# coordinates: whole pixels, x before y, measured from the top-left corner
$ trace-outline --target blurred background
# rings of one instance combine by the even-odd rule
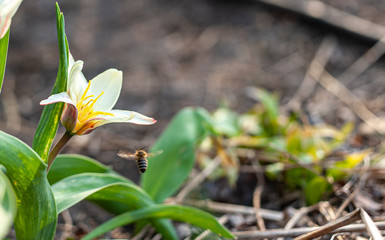
[[[350,33],[313,17],[312,11],[297,13],[295,6],[301,9],[301,3],[310,1],[286,1],[293,3],[294,11],[257,1],[183,0],[144,0],[136,1],[68,0],[59,2],[66,21],[66,31],[71,52],[75,59],[85,61],[83,72],[88,80],[109,68],[116,68],[123,71],[124,76],[122,93],[115,108],[133,110],[155,118],[159,121],[153,126],[141,126],[125,124],[111,124],[97,130],[89,135],[73,138],[63,152],[85,154],[113,167],[123,174],[135,180],[139,177],[135,164],[120,159],[116,154],[121,149],[132,150],[138,147],[151,145],[178,111],[187,106],[202,106],[212,111],[222,104],[242,114],[256,103],[245,94],[248,87],[260,87],[276,93],[283,106],[299,94],[298,90],[303,82],[311,62],[324,39],[335,39],[330,56],[324,66],[331,75],[338,78],[377,41],[374,36]],[[36,0],[22,3],[12,22],[8,59],[0,107],[0,128],[30,144],[43,109],[39,102],[49,96],[57,75],[58,57],[54,1]],[[350,121],[360,124],[360,120],[352,109],[319,84],[313,88],[305,89],[305,97],[301,110],[317,121],[329,123],[338,126]],[[353,78],[338,79],[373,112],[379,117],[384,116],[385,104],[384,90],[385,62],[381,58]],[[327,0],[316,6],[316,10],[328,11],[332,9],[351,14],[380,28],[385,25],[385,2],[379,0],[353,1],[341,1]],[[65,130],[60,126],[59,133]]]

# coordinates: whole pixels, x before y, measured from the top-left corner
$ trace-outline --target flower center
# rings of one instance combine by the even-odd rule
[[[99,115],[108,115],[113,116],[113,114],[107,112],[99,111],[94,111],[93,107],[97,101],[104,93],[105,92],[101,92],[95,99],[94,97],[96,96],[92,95],[88,95],[87,97],[87,93],[90,87],[91,81],[89,81],[85,91],[79,101],[77,102],[76,107],[78,111],[78,115],[77,122],[81,124],[86,122],[97,117]],[[76,128],[78,128],[78,124],[76,124]]]

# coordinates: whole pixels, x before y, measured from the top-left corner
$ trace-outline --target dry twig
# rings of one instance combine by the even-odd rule
[[[218,167],[221,162],[220,158],[218,157],[216,157],[210,164],[186,185],[178,194],[175,198],[175,202],[178,203],[182,202],[183,200],[188,194],[189,193],[200,184]]]
[[[261,172],[256,172],[256,176],[258,181],[258,184],[254,191],[253,196],[253,204],[258,227],[262,231],[266,230],[265,224],[263,220],[262,216],[260,212],[261,206],[261,197],[264,187],[264,174]],[[258,161],[253,161],[253,167],[256,168],[260,167]]]
[[[369,233],[373,240],[382,240],[384,239],[381,234],[378,228],[375,224],[371,218],[363,208],[360,208],[360,212],[361,218],[363,221]]]
[[[206,209],[206,210],[215,212],[224,213],[237,213],[253,215],[255,214],[254,208],[241,205],[230,204],[210,201],[211,200],[186,200],[182,202],[184,203],[193,206]],[[282,212],[278,211],[271,210],[265,209],[260,208],[259,211],[262,217],[265,219],[273,221],[282,221],[284,217],[284,215]]]
[[[356,78],[366,70],[382,56],[384,55],[385,51],[385,36],[384,36],[375,44],[368,50],[359,58],[346,70],[341,74],[339,78],[342,82],[354,80]]]
[[[294,228],[297,223],[302,219],[308,217],[306,216],[309,212],[313,211],[318,208],[318,204],[308,207],[303,207],[296,211],[295,213],[286,224],[284,228],[286,230],[288,230]],[[278,240],[283,240],[283,238],[279,238]],[[293,210],[295,210],[294,208]]]
[[[310,232],[302,235],[294,239],[297,240],[309,240],[329,233],[336,229],[354,222],[358,220],[359,220],[360,209],[356,209],[356,210],[343,217],[340,218],[316,229],[316,230]]]
[[[350,194],[348,198],[345,199],[345,200],[338,209],[336,213],[336,218],[338,218],[344,210],[356,195],[358,193],[358,189],[355,190]]]
[[[281,229],[267,230],[262,232],[260,231],[254,231],[232,232],[238,239],[251,238],[256,239],[267,238],[271,239],[281,237],[295,237],[309,232],[317,229],[320,227],[310,227],[306,228],[296,228],[288,230]],[[347,233],[356,232],[361,232],[366,231],[366,226],[362,223],[357,224],[352,224],[345,226],[341,227],[330,232],[334,234],[338,233],[349,232]],[[376,222],[375,224],[380,230],[385,230],[385,222]]]
[[[309,97],[312,93],[316,85],[316,81],[311,78],[319,79],[323,73],[323,69],[317,68],[316,63],[320,64],[322,66],[326,65],[337,43],[335,38],[329,36],[324,38],[319,47],[313,59],[310,64],[308,69],[305,75],[304,79],[299,87],[285,107],[289,109],[292,109],[296,111],[300,110],[301,106],[305,99]]]
[[[385,125],[384,121],[380,119],[372,112],[368,109],[362,101],[341,83],[326,71],[323,71],[323,75],[320,79],[316,79],[323,87],[338,98],[345,104],[355,112],[358,117],[362,120],[369,126],[381,134],[385,134]],[[323,69],[321,65],[316,63],[316,67]]]
[[[259,2],[293,12],[321,22],[325,23],[329,25],[371,40],[378,41],[385,35],[385,27],[371,22],[367,20],[345,12],[337,9],[321,1],[311,0],[306,1],[300,0],[254,0]]]
[[[336,219],[336,215],[332,207],[328,201],[324,201],[319,203],[319,209],[320,213],[324,216],[327,221],[332,221]]]

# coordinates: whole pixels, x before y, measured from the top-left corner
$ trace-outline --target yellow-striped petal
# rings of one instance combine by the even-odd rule
[[[111,110],[116,103],[120,94],[122,85],[122,72],[115,69],[109,69],[92,79],[88,95],[100,96],[99,100],[94,104],[93,108],[97,111],[107,112]]]

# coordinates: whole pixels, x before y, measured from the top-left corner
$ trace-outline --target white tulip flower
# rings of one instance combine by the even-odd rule
[[[51,104],[61,102],[65,103],[61,117],[61,121],[67,130],[71,135],[81,135],[88,134],[96,128],[105,124],[115,122],[124,122],[145,125],[154,124],[156,120],[133,111],[112,109],[119,97],[122,85],[122,72],[115,69],[109,69],[87,82],[81,71],[83,67],[83,61],[74,61],[71,55],[70,59],[67,91],[52,95],[48,98],[40,102],[41,105]]]

